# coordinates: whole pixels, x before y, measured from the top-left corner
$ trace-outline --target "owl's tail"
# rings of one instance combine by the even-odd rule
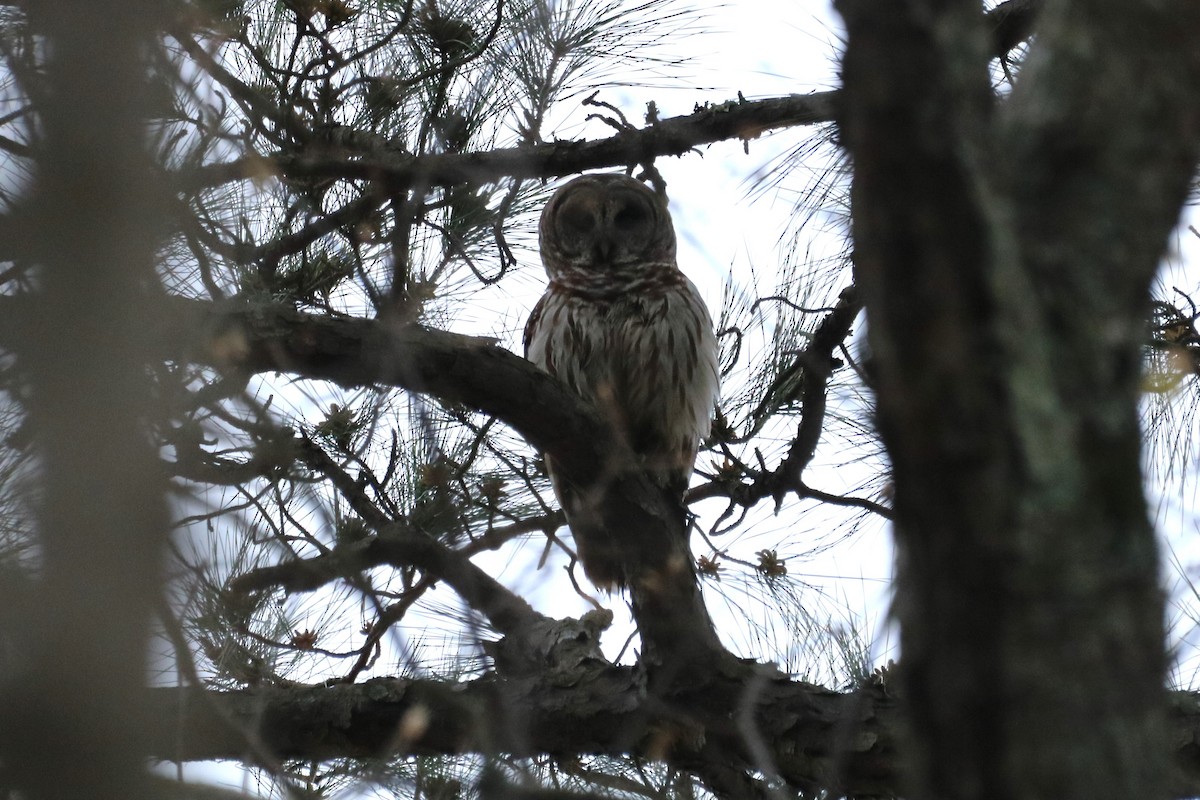
[[[642,661],[655,666],[658,675],[670,681],[685,679],[687,674],[706,675],[714,659],[727,656],[704,603],[688,539],[688,513],[683,501],[686,480],[645,480],[646,473],[635,469],[621,471],[586,487],[571,486],[551,469],[552,481],[572,531],[580,560],[589,579],[602,589],[628,589],[631,607],[642,640]]]
[[[549,466],[555,492],[565,512],[585,574],[598,587],[608,590],[625,588],[654,575],[693,569],[687,533],[688,514],[682,498],[686,484],[675,479],[643,481],[638,471],[613,472],[593,484],[581,487],[568,484]],[[648,523],[653,525],[654,531],[646,531]]]

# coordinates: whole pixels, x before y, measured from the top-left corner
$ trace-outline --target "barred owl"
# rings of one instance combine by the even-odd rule
[[[525,356],[591,401],[633,455],[632,463],[605,464],[601,472],[612,477],[629,470],[645,471],[679,509],[681,534],[684,520],[682,501],[702,437],[707,433],[718,388],[717,348],[711,317],[696,288],[676,265],[676,238],[665,202],[643,183],[620,174],[584,175],[568,182],[551,197],[542,214],[539,229],[541,258],[549,278],[548,288],[532,312],[525,329]],[[599,529],[596,503],[603,502],[603,487],[569,485],[546,459],[553,486],[567,516],[585,572],[599,586],[623,585],[627,580],[616,532]]]

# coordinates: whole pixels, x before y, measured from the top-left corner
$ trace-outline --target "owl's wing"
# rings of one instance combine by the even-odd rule
[[[524,329],[523,338],[523,348],[525,358],[530,359],[531,343],[533,339],[537,334],[550,293],[546,292],[535,305],[528,318]]]
[[[546,454],[545,464],[552,488],[567,517],[574,536],[579,557],[585,572],[596,585],[610,591],[626,582],[619,541],[613,539],[600,521],[599,509],[601,494],[569,485],[556,470],[553,458]],[[547,319],[547,310],[555,299],[552,291],[548,290],[539,300],[531,312],[524,330],[523,345],[525,358],[554,375],[553,348],[549,345],[554,333],[546,328],[554,316],[552,309]]]

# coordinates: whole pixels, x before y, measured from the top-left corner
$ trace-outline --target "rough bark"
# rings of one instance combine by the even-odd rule
[[[1149,283],[1181,206],[1200,142],[1200,18],[1193,3],[1060,3],[1047,5],[1036,45],[1010,99],[998,105],[989,92],[985,35],[971,2],[912,2],[889,5],[843,2],[849,40],[845,63],[843,135],[854,159],[853,218],[857,274],[865,299],[878,378],[879,425],[894,464],[896,532],[901,561],[897,601],[905,668],[901,685],[911,703],[913,796],[944,798],[1151,798],[1165,795],[1162,616],[1155,543],[1141,491],[1136,401]]]
[[[705,690],[679,698],[670,705],[647,701],[639,672],[584,655],[541,675],[507,679],[492,673],[462,684],[384,677],[356,685],[268,687],[221,693],[182,688],[150,689],[156,758],[181,761],[365,758],[473,753],[550,754],[560,758],[631,754],[659,758],[678,768],[693,769],[701,759],[716,758],[746,768],[745,730],[728,718],[728,708],[753,698],[752,729],[767,743],[773,771],[796,786],[859,797],[892,796],[902,791],[897,748],[902,744],[904,703],[879,683],[857,691],[839,693],[748,668],[739,680],[715,672]],[[1200,795],[1200,694],[1179,692],[1170,697],[1169,749],[1164,751],[1177,765],[1167,776],[1172,798]],[[491,712],[498,706],[520,710],[516,718]],[[1084,732],[1089,720],[1080,719],[1077,728]]]
[[[896,702],[877,685],[859,692],[839,693],[800,682],[790,682],[766,668],[745,666],[737,676],[713,671],[703,689],[648,701],[642,671],[582,658],[567,668],[508,679],[492,674],[461,684],[386,678],[355,685],[265,688],[221,693],[174,688],[150,690],[151,702],[156,710],[157,757],[170,760],[374,758],[405,755],[506,754],[567,758],[597,755],[651,757],[700,774],[718,764],[742,772],[758,769],[804,789],[864,796],[891,795],[896,785],[895,740]],[[767,764],[757,763],[748,746],[742,707],[752,709],[745,717],[766,747]]]

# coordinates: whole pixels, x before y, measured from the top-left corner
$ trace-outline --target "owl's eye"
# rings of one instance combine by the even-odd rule
[[[595,215],[592,209],[577,203],[565,205],[559,215],[559,221],[563,228],[577,234],[589,233],[596,228],[597,222]]]
[[[650,210],[641,202],[631,202],[623,205],[617,212],[613,218],[613,223],[618,230],[628,230],[648,222],[650,218]]]

